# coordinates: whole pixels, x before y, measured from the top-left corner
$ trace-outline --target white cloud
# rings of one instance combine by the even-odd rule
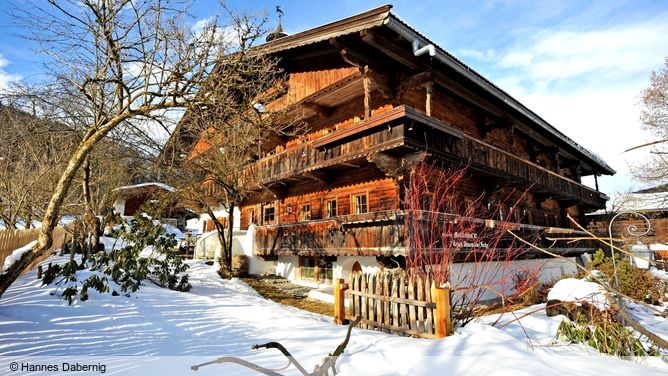
[[[195,22],[191,28],[192,31],[197,34],[202,32],[206,26],[211,26],[212,22],[216,22],[214,17],[209,17],[207,18],[201,19]]]
[[[488,61],[492,60],[496,58],[496,51],[493,49],[487,49],[483,51],[472,49],[467,49],[466,48],[457,50],[457,57],[469,58],[478,60],[483,61]]]
[[[641,130],[638,104],[640,91],[649,84],[649,75],[651,71],[660,67],[668,50],[668,39],[662,37],[668,34],[667,12],[647,21],[634,24],[608,25],[602,28],[585,30],[563,29],[543,30],[537,33],[520,36],[512,46],[496,53],[502,58],[491,68],[493,81],[572,139],[601,156],[618,172],[617,176],[600,180],[602,190],[611,193],[632,189],[631,168],[649,155],[646,150],[624,153],[626,149],[651,140],[651,135]]]
[[[0,54],[0,90],[7,87],[10,83],[10,82],[19,80],[23,77],[17,74],[12,74],[5,71],[4,69],[10,62]]]
[[[565,80],[592,73],[604,76],[616,76],[630,73],[647,72],[657,66],[657,51],[668,52],[668,40],[662,36],[668,35],[668,13],[664,13],[643,23],[610,26],[596,30],[575,30],[571,29],[553,30],[546,29],[526,37],[504,54],[499,62],[499,67],[507,69],[522,69],[528,79],[541,81]]]

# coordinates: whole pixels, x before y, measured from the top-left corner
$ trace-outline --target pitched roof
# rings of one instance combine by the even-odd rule
[[[259,47],[263,52],[272,53],[288,50],[312,44],[378,27],[387,27],[409,41],[418,40],[421,46],[433,44],[436,51],[436,58],[442,63],[460,74],[485,91],[525,117],[546,132],[559,139],[574,152],[585,159],[598,168],[599,172],[612,175],[617,172],[611,167],[599,156],[580,145],[557,129],[531,110],[468,66],[443,49],[396,16],[390,12],[392,6],[387,4],[353,16],[268,42]]]

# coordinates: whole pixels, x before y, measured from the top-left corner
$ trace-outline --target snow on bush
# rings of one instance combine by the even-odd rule
[[[547,298],[548,302],[551,300],[558,300],[564,302],[570,302],[580,306],[583,303],[588,303],[602,311],[608,310],[610,308],[607,297],[607,292],[604,287],[596,283],[573,278],[567,278],[557,282],[549,292]]]
[[[31,250],[37,241],[35,240],[22,247],[15,250],[10,255],[5,258],[2,270],[0,273],[1,274],[5,273],[11,266],[21,258],[23,254]]]

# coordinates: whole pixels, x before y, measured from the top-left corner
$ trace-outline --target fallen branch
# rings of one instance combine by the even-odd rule
[[[273,348],[277,349],[288,359],[288,363],[284,367],[272,369],[266,368],[236,357],[222,357],[211,361],[196,365],[191,366],[191,370],[197,371],[200,368],[207,365],[215,364],[232,363],[237,364],[269,376],[284,376],[276,371],[286,370],[290,365],[294,365],[300,372],[303,376],[324,376],[328,375],[331,368],[333,376],[337,374],[335,366],[336,360],[344,351],[349,341],[352,329],[355,326],[360,322],[362,316],[358,316],[348,327],[346,337],[337,347],[334,352],[327,355],[323,360],[322,364],[316,366],[313,373],[309,373],[290,353],[285,347],[278,342],[270,342],[263,344],[257,344],[250,347],[254,350],[265,348]]]

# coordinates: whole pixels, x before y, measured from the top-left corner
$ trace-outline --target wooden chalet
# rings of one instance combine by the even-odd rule
[[[188,220],[197,218],[197,214],[184,206],[169,195],[175,188],[165,184],[154,182],[148,182],[132,185],[118,187],[113,190],[113,204],[115,212],[124,217],[130,217],[140,213],[140,209],[146,204],[151,202],[155,202],[159,210],[163,223],[167,223],[180,229],[184,229]]]
[[[612,175],[616,172],[598,157],[576,143],[512,97],[391,13],[391,5],[386,5],[348,18],[292,35],[278,35],[262,47],[280,59],[280,66],[289,76],[289,89],[281,104],[289,109],[290,121],[300,120],[307,124],[308,132],[299,137],[261,145],[266,152],[249,168],[259,174],[261,186],[240,208],[240,230],[254,226],[253,255],[273,264],[276,272],[297,280],[323,283],[354,270],[373,270],[383,258],[405,255],[402,215],[403,183],[410,164],[426,152],[430,159],[453,165],[468,165],[472,174],[459,186],[461,200],[466,203],[484,194],[490,203],[512,188],[523,187],[529,190],[522,208],[521,225],[527,232],[574,233],[565,214],[584,220],[584,213],[606,207],[606,195],[581,183],[582,176]],[[496,218],[510,222],[514,218]],[[572,247],[563,252],[578,251]]]

